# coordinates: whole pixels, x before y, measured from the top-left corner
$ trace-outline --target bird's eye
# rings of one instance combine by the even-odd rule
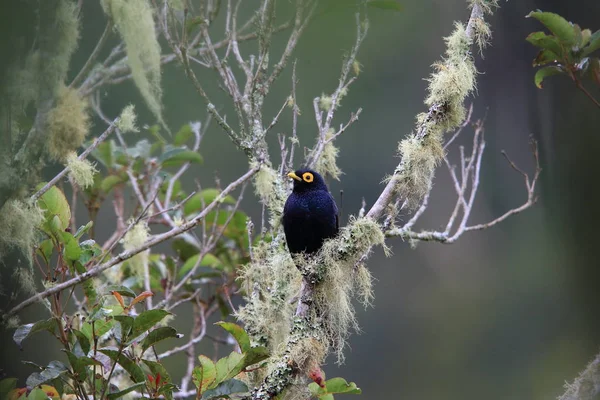
[[[309,183],[313,182],[314,178],[313,174],[309,172],[307,172],[302,175],[302,179],[306,182]]]

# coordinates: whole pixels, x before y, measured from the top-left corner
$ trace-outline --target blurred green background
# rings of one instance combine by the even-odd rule
[[[473,99],[475,119],[487,115],[485,126],[486,149],[482,169],[482,182],[471,222],[485,222],[527,200],[522,178],[510,168],[500,152],[503,148],[520,167],[533,172],[534,166],[528,143],[530,135],[539,140],[542,168],[538,205],[487,231],[466,234],[454,246],[423,242],[414,249],[400,239],[390,241],[394,257],[386,258],[378,250],[368,264],[376,279],[374,307],[357,312],[363,332],[352,336],[344,365],[337,367],[331,358],[325,369],[329,377],[340,376],[356,382],[367,399],[401,398],[406,399],[550,399],[560,394],[565,380],[571,380],[600,349],[599,294],[600,275],[596,249],[599,238],[598,155],[600,151],[600,111],[564,77],[550,77],[542,91],[533,85],[535,48],[524,41],[528,33],[543,29],[538,22],[524,17],[531,10],[553,11],[591,31],[600,29],[600,2],[548,0],[505,1],[490,20],[494,38],[483,59],[477,57],[479,87]],[[357,57],[364,68],[335,116],[338,124],[346,121],[350,113],[363,106],[361,117],[337,142],[341,150],[338,164],[345,173],[339,182],[330,182],[332,192],[344,191],[344,218],[358,211],[363,197],[371,205],[383,187],[380,180],[396,166],[395,149],[398,141],[413,129],[415,115],[425,110],[423,100],[431,65],[445,51],[442,38],[451,32],[454,20],[468,20],[465,0],[402,1],[402,12],[369,10],[370,31]],[[311,99],[335,89],[343,55],[353,44],[355,31],[353,11],[340,10],[319,15],[306,31],[293,57],[297,60],[300,145],[312,146],[316,133]],[[186,177],[190,189],[196,178],[210,186],[217,172],[223,184],[238,176],[247,166],[245,155],[234,147],[214,123],[200,146],[206,162]],[[205,107],[178,65],[168,64],[163,73],[165,119],[173,131],[186,122],[206,119]],[[44,333],[18,350],[5,331],[1,340],[3,371],[24,378],[33,370],[16,360],[29,359],[42,363],[63,356]],[[417,227],[436,230],[444,226],[456,199],[445,167],[438,170],[430,208]],[[136,104],[141,125],[155,123],[131,81],[102,89],[104,113],[114,118],[128,102]],[[82,40],[72,63],[74,74],[80,69],[104,28],[105,18],[97,1],[86,1],[83,9]],[[0,35],[3,48],[9,50],[31,21],[27,10],[20,10],[17,2],[6,2],[1,13]],[[265,120],[270,121],[290,92],[291,68],[286,69],[268,99]],[[233,117],[227,96],[218,87],[217,74],[201,69],[198,75],[211,93],[216,106]],[[98,215],[98,238],[107,238],[114,229],[114,215],[108,201]],[[273,161],[279,162],[275,133],[291,134],[291,114],[286,112],[271,136]],[[247,195],[243,205],[257,223],[261,210],[254,197]],[[180,309],[174,324],[182,332],[188,332],[187,308]],[[175,374],[185,369],[183,356],[169,361],[166,367]],[[21,316],[25,323],[41,317],[41,308],[32,308]],[[291,2],[278,2],[278,16],[288,16]],[[284,32],[276,38],[275,52],[281,50],[287,38]],[[247,16],[256,2],[246,1],[240,14]],[[256,43],[245,43],[241,50],[246,54],[256,50]],[[103,122],[95,119],[94,136],[105,130]],[[464,131],[461,144],[469,145],[472,131]],[[199,349],[211,355],[212,345],[204,342]],[[128,136],[131,144],[144,135]],[[48,167],[48,178],[59,170]]]

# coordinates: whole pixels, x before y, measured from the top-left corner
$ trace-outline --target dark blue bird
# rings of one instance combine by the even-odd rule
[[[339,231],[338,208],[321,175],[309,169],[302,169],[294,172],[290,172],[288,176],[293,179],[293,190],[285,203],[282,220],[288,248],[291,254],[303,253],[308,254],[316,253],[322,246],[325,239],[335,237]]]

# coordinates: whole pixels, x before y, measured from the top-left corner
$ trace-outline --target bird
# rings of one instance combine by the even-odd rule
[[[293,178],[293,190],[286,201],[283,212],[282,221],[288,249],[292,255],[303,253],[307,255],[312,255],[320,250],[325,240],[336,236],[339,231],[339,218],[337,206],[322,176],[318,173],[310,169],[302,169],[288,173],[288,177]]]

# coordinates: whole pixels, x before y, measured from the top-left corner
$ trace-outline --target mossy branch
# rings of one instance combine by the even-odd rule
[[[489,34],[489,29],[483,20],[484,14],[490,13],[497,4],[495,0],[472,0],[470,17],[466,28],[458,23],[452,35],[447,38],[447,56],[441,63],[436,64],[437,70],[430,78],[429,95],[425,101],[429,106],[428,111],[418,116],[416,132],[400,143],[400,151],[402,158],[376,202],[367,213],[368,218],[378,219],[386,214],[386,210],[396,196],[401,196],[408,205],[414,207],[422,200],[431,184],[435,168],[443,158],[442,140],[444,132],[459,126],[467,115],[463,104],[466,97],[475,89],[475,68],[470,50],[473,43],[476,42],[483,46]]]
[[[598,354],[587,366],[572,383],[565,384],[566,391],[557,400],[592,400],[597,398],[600,393],[600,354]]]

